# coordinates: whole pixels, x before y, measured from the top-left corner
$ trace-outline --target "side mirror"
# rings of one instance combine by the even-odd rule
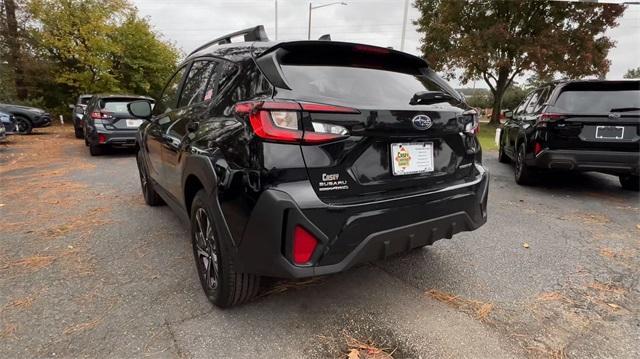
[[[510,119],[513,117],[513,112],[509,110],[510,111],[505,111],[504,114],[505,118]]]
[[[75,105],[74,104],[70,104],[69,103],[68,108],[74,110],[75,109]]]
[[[81,106],[77,106],[74,108],[74,112],[79,115],[83,115],[85,113],[85,109]]]
[[[142,100],[140,101],[136,101],[132,102],[127,105],[128,112],[133,116],[140,119],[149,120],[152,114],[152,109],[151,104],[147,101]]]

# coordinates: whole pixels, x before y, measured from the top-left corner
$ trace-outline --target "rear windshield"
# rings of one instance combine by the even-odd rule
[[[306,97],[314,97],[319,96],[329,99],[344,100],[364,106],[379,108],[401,108],[408,105],[415,93],[423,91],[441,91],[456,96],[452,91],[441,84],[435,74],[419,75],[375,69],[357,67],[281,65],[286,80],[296,93]]]
[[[560,94],[554,105],[558,110],[566,113],[589,114],[607,114],[613,111],[630,111],[634,108],[640,108],[640,83],[636,82],[630,82],[626,83],[610,84],[604,83],[596,85],[593,84],[567,85]]]
[[[128,113],[127,105],[134,101],[138,101],[141,99],[120,99],[114,100],[106,99],[103,102],[104,106],[101,108],[106,112],[125,114]],[[150,101],[153,104],[154,103]]]

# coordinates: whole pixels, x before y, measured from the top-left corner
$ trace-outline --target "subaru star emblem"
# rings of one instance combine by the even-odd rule
[[[425,130],[429,129],[432,125],[433,123],[431,118],[426,115],[417,115],[412,119],[412,123],[413,127],[419,130]]]

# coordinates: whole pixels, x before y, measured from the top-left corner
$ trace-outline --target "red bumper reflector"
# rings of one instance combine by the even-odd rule
[[[98,134],[98,141],[101,145],[102,144],[106,143],[107,139],[105,135],[103,134]]]
[[[318,241],[311,233],[299,225],[295,227],[293,235],[293,260],[295,264],[305,264],[309,262],[317,246]]]
[[[534,151],[535,155],[538,155],[542,150],[542,146],[539,142],[535,142],[534,147]]]

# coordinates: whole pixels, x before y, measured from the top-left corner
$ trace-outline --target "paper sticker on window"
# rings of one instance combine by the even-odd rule
[[[206,100],[210,100],[213,96],[213,89],[209,89],[206,93],[204,98],[205,102]]]

